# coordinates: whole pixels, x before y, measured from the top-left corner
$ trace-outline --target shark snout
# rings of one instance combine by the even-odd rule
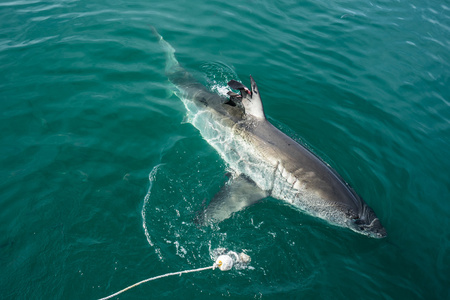
[[[368,206],[364,204],[363,212],[359,218],[353,220],[353,226],[352,226],[354,230],[366,235],[376,238],[383,238],[387,236],[386,230],[381,223],[381,222],[372,209]]]

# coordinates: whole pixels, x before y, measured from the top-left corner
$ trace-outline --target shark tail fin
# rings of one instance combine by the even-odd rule
[[[164,39],[158,32],[155,27],[151,26],[151,30],[155,36],[157,38],[160,45],[163,49],[165,51],[166,57],[166,66],[165,70],[166,74],[176,73],[174,72],[178,71],[178,69],[180,65],[175,56],[175,49],[166,41]]]

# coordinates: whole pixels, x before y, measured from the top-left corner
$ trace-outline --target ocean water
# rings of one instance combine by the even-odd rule
[[[250,254],[252,261],[246,268],[224,272],[211,270],[152,281],[121,294],[119,299],[353,299],[450,299],[450,5],[444,1],[302,1],[162,1],[8,0],[0,2],[0,178],[0,299],[98,299],[148,277],[212,265],[213,250],[222,247]],[[222,94],[230,78],[249,84],[249,73],[257,81],[268,119],[287,134],[306,145],[339,172],[375,211],[388,231],[388,237],[377,241],[312,217],[270,197],[216,225],[201,227],[194,223],[195,216],[222,186],[229,167],[186,119],[186,111],[164,74],[164,53],[149,30],[153,25],[176,50],[179,62],[209,88]]]

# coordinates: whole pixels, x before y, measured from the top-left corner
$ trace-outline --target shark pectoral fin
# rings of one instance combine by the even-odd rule
[[[259,188],[251,179],[244,175],[242,175],[230,179],[219,191],[213,198],[207,207],[199,215],[197,219],[198,222],[203,224],[212,222],[217,223],[229,218],[232,214],[241,210],[257,202],[257,201],[267,197],[269,193]]]

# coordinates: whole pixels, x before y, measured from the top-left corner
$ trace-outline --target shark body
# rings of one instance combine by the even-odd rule
[[[201,220],[205,222],[219,222],[229,217],[234,213],[268,196],[287,202],[309,214],[326,220],[332,224],[349,228],[359,233],[376,238],[386,237],[386,231],[372,209],[362,199],[332,168],[311,152],[275,127],[266,119],[258,87],[250,75],[251,89],[245,87],[242,83],[232,80],[228,84],[233,90],[239,90],[240,94],[229,91],[230,99],[213,93],[200,83],[177,62],[174,48],[153,30],[166,54],[166,75],[178,90],[177,94],[183,102],[191,117],[191,123],[198,129],[205,140],[213,146],[234,172],[232,177],[211,201],[201,215]]]

